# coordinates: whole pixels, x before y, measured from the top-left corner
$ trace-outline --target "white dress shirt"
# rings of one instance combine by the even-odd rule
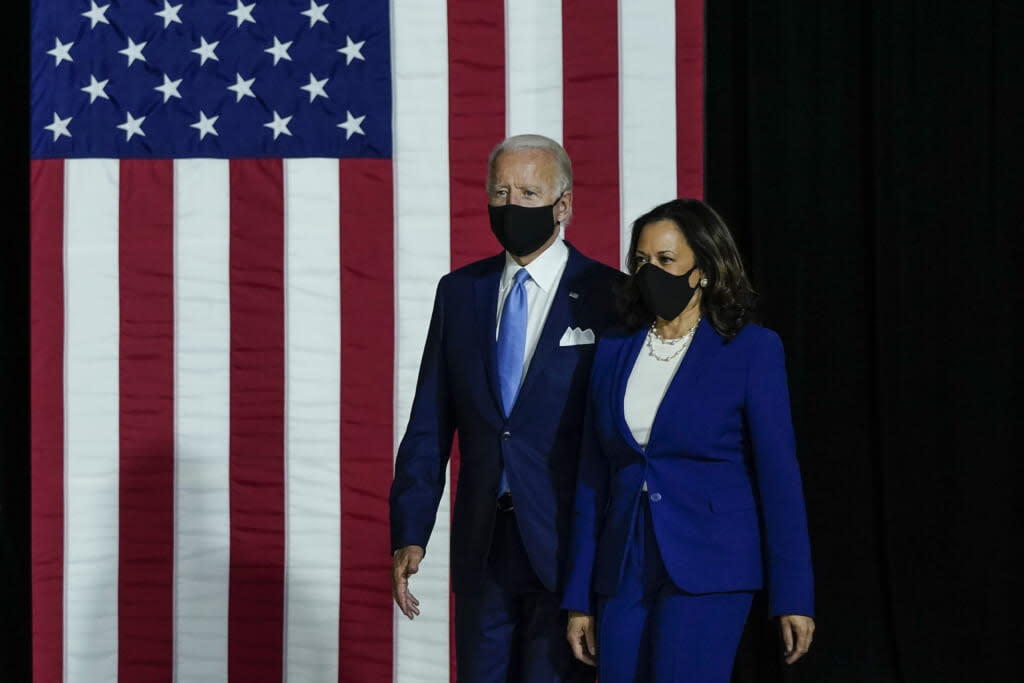
[[[569,252],[563,240],[557,239],[552,245],[525,267],[530,276],[524,284],[527,296],[528,315],[523,369],[520,382],[525,375],[533,356],[556,290],[567,263]],[[497,338],[503,307],[517,272],[523,267],[516,263],[506,251],[505,262],[499,286],[495,338]]]

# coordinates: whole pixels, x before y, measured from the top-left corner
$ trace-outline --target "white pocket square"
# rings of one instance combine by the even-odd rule
[[[559,346],[571,346],[595,344],[595,336],[593,330],[588,328],[584,330],[578,327],[568,327],[563,334],[560,340]]]

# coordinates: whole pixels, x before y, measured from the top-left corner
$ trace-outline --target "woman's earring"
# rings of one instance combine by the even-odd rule
[[[700,281],[699,282],[700,287],[702,288],[706,288],[708,284],[708,280],[707,277],[702,277]]]

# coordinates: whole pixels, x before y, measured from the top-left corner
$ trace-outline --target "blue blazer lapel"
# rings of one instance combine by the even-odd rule
[[[485,370],[492,397],[497,407],[499,413],[503,414],[503,408],[497,371],[496,356],[497,302],[502,266],[500,265],[493,271],[475,282],[475,305],[477,316],[477,331],[485,365]]]
[[[659,432],[659,426],[665,419],[670,410],[663,410],[664,406],[677,405],[676,394],[690,390],[697,378],[707,366],[710,361],[722,346],[722,339],[706,320],[702,320],[699,325],[689,348],[686,352],[675,375],[669,385],[655,416],[648,445],[649,451]]]
[[[638,356],[644,349],[648,328],[643,328],[635,333],[628,342],[628,352],[620,355],[621,361],[617,370],[616,417],[624,439],[630,445],[640,451],[649,450],[659,430],[659,425],[667,411],[662,409],[666,404],[671,405],[675,402],[673,395],[690,387],[722,345],[722,339],[706,320],[702,320],[693,339],[668,387],[656,413],[647,447],[642,449],[634,438],[625,420],[624,407],[625,390]]]
[[[569,249],[568,261],[554,293],[550,308],[526,375],[520,389],[519,396],[527,395],[539,375],[543,373],[554,352],[558,348],[562,335],[577,317],[576,312],[585,296],[585,292],[580,291],[575,285],[583,264],[582,256],[571,246],[567,245]],[[570,291],[577,296],[570,297]]]

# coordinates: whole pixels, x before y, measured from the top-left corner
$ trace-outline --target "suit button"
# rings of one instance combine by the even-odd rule
[[[662,498],[662,497],[660,493],[654,493],[650,494],[650,501],[653,502],[659,502]]]
[[[502,435],[502,439],[507,441],[511,438],[511,434],[509,431],[505,431]]]

